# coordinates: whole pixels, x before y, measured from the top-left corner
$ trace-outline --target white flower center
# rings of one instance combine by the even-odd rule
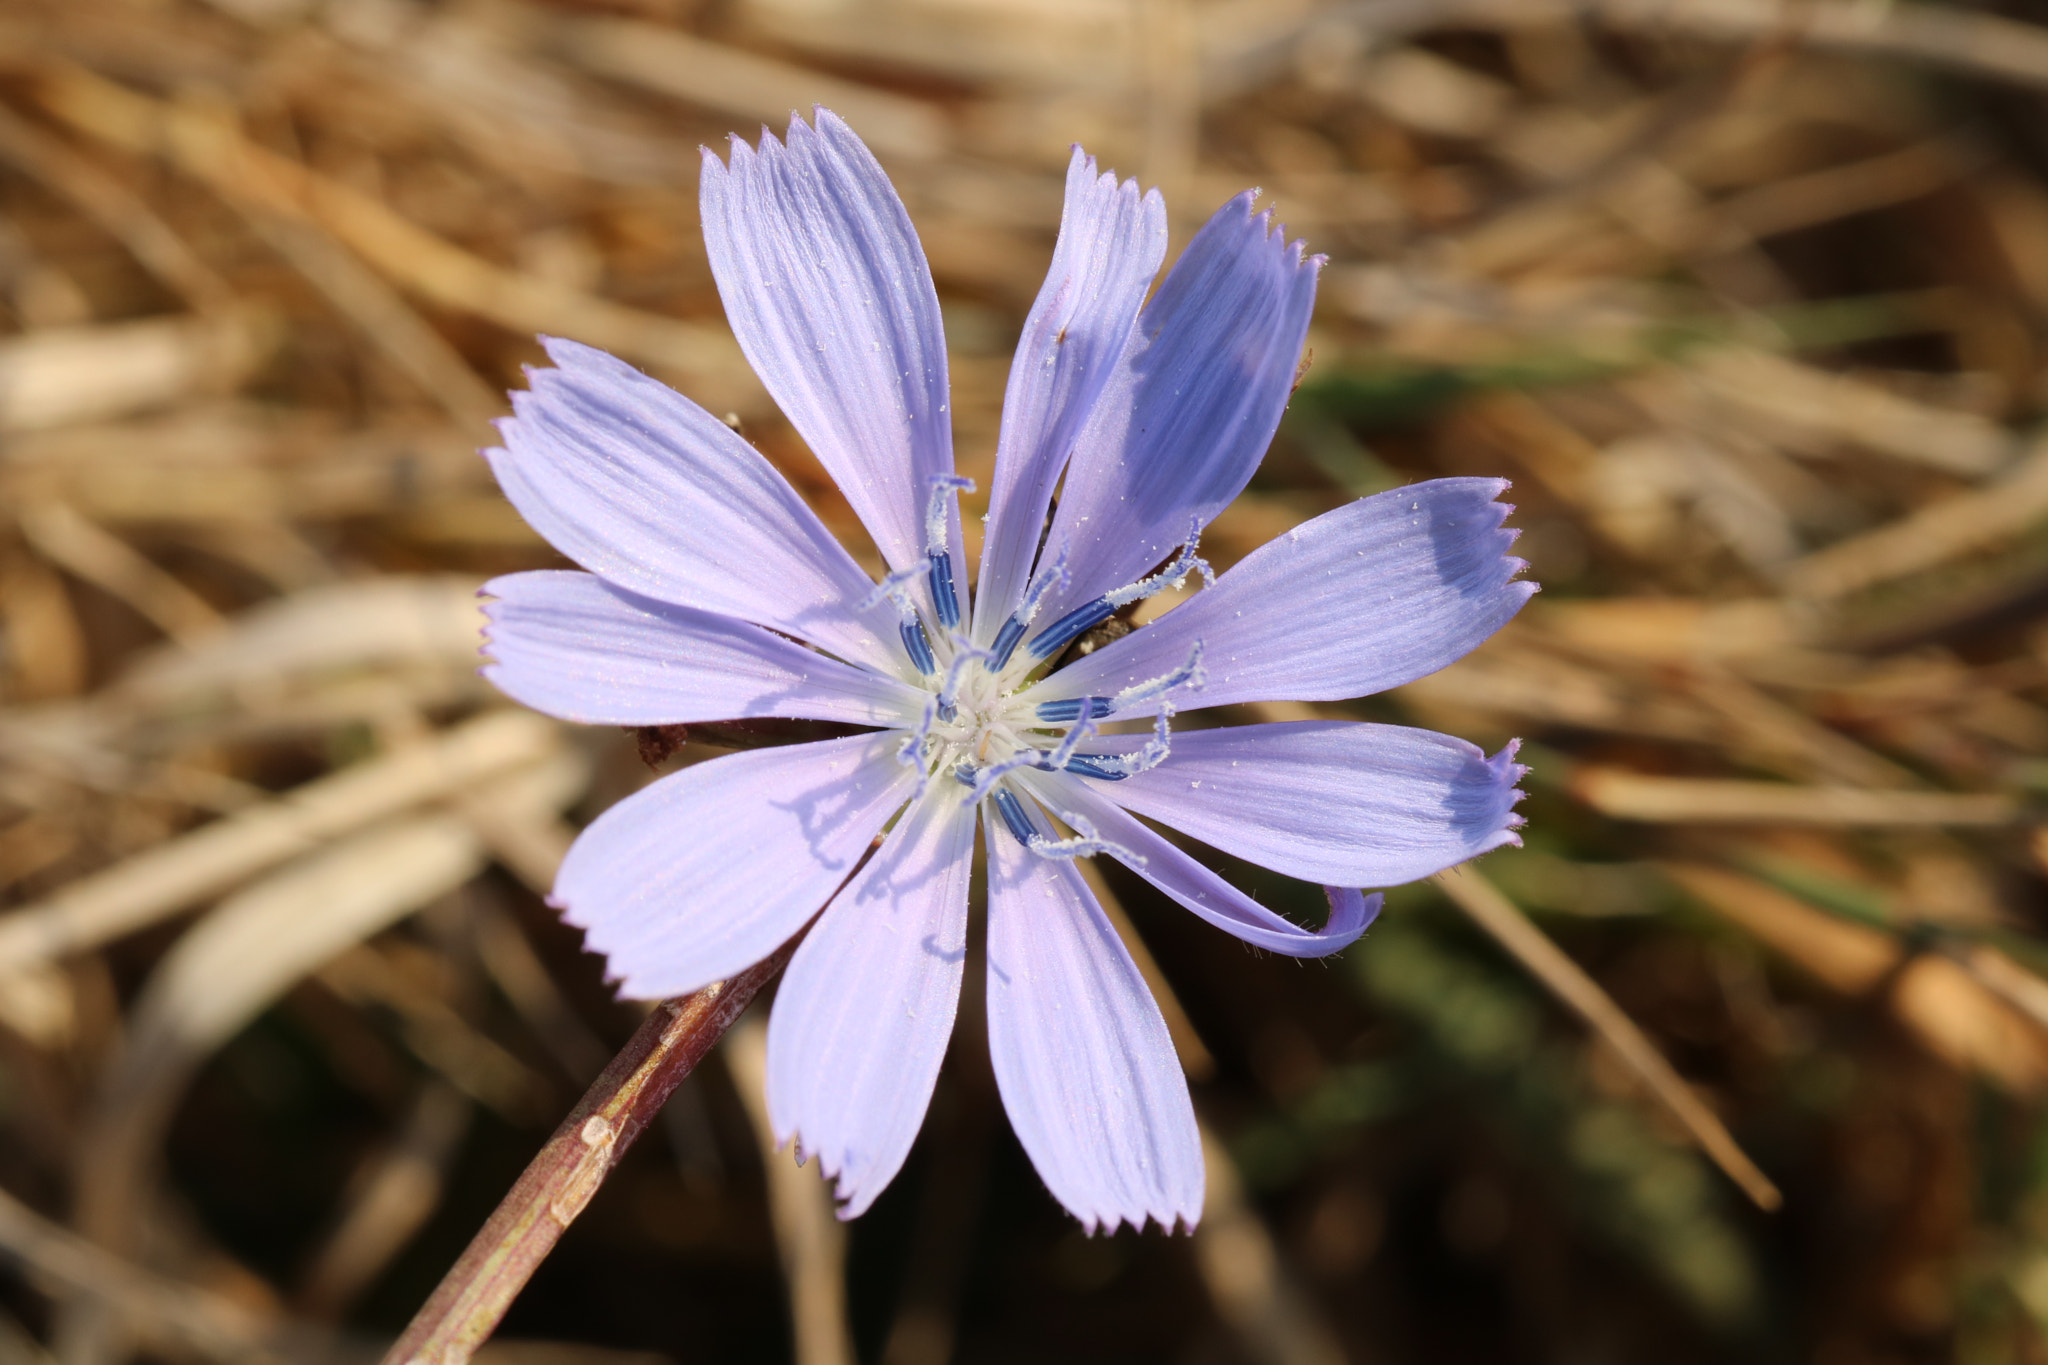
[[[1196,552],[1199,523],[1175,558],[1158,573],[1086,603],[1032,631],[1041,603],[1067,580],[1063,556],[1042,567],[1025,599],[987,649],[977,648],[960,628],[964,613],[948,545],[954,495],[973,486],[968,480],[947,476],[932,479],[925,563],[888,574],[865,605],[895,601],[906,654],[929,694],[924,716],[904,734],[899,759],[921,773],[920,790],[934,780],[951,779],[967,789],[962,800],[992,799],[1018,841],[1046,856],[1077,856],[1107,848],[1080,824],[1075,839],[1056,840],[1043,833],[1004,778],[1026,768],[1115,782],[1157,766],[1169,753],[1170,693],[1201,685],[1200,643],[1181,668],[1108,697],[1087,697],[1028,704],[1017,697],[1035,671],[1057,657],[1072,641],[1125,607],[1182,582],[1192,573],[1213,577]],[[1081,754],[1078,746],[1097,735],[1095,720],[1145,705],[1155,708],[1154,736],[1138,750]]]
[[[937,708],[927,744],[935,770],[946,773],[963,764],[979,769],[1004,762],[1027,748],[1034,748],[1032,732],[1043,728],[1023,705],[1013,702],[1006,694],[1002,678],[991,674],[980,660],[968,660],[961,669],[955,697],[948,699],[936,685],[932,691]],[[942,674],[934,683],[945,682]]]

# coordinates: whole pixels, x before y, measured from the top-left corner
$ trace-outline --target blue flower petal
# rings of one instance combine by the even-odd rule
[[[1076,146],[1070,163],[1061,227],[1051,266],[1023,329],[1013,361],[1004,403],[980,572],[976,587],[975,640],[987,646],[1024,596],[1055,486],[1084,423],[1124,354],[1138,311],[1163,259],[1167,241],[1166,210],[1157,189],[1141,196],[1135,179],[1119,182]]]
[[[874,836],[911,795],[916,776],[896,760],[898,736],[885,732],[839,740],[735,753],[680,770],[611,807],[578,836],[557,877],[552,899],[567,922],[585,930],[588,950],[603,954],[624,998],[660,999],[692,991],[760,962],[803,927],[855,868]]]
[[[1383,898],[1346,887],[1326,887],[1331,904],[1330,919],[1320,931],[1306,930],[1256,902],[1107,798],[1088,780],[1032,773],[1026,780],[1058,809],[1086,817],[1114,856],[1195,915],[1257,947],[1293,957],[1324,957],[1356,942],[1377,915]]]
[[[1538,589],[1517,576],[1527,565],[1508,553],[1518,533],[1501,525],[1510,508],[1494,500],[1508,487],[1499,479],[1449,477],[1369,496],[1313,519],[1270,541],[1164,617],[1054,673],[1024,695],[1034,702],[1109,695],[1175,670],[1200,640],[1205,681],[1199,690],[1177,691],[1168,698],[1180,710],[1250,701],[1351,699],[1409,683],[1463,657],[1503,626]]]
[[[1464,740],[1417,728],[1345,721],[1306,721],[1175,732],[1170,756],[1156,767],[1095,790],[1105,798],[1232,855],[1296,878],[1338,887],[1385,887],[1413,881],[1505,844],[1518,843],[1517,782],[1525,769],[1513,762],[1513,744],[1491,757]],[[1127,753],[1144,746],[1144,736],[1106,738],[1086,747]]]
[[[874,585],[804,501],[758,451],[690,400],[602,351],[572,341],[542,339],[558,368],[530,371],[530,391],[513,394],[514,417],[500,424],[504,447],[484,451],[507,497],[536,531],[571,559],[623,589],[660,600],[754,622],[797,636],[850,661],[906,675],[891,608],[856,609]]]
[[[738,343],[769,392],[836,482],[893,569],[906,570],[925,561],[924,514],[932,478],[953,474],[947,357],[937,298],[924,254],[900,199],[870,152],[840,119],[820,107],[813,127],[793,118],[784,145],[764,129],[758,151],[735,137],[729,167],[705,151],[699,199],[711,267]],[[956,582],[966,582],[956,526],[952,546]]]
[[[1295,381],[1322,257],[1304,257],[1301,243],[1287,244],[1268,213],[1252,213],[1253,191],[1223,206],[1195,236],[1143,312],[1117,372],[1105,388],[1074,450],[1046,553],[1067,553],[1070,585],[1045,603],[1045,620],[1142,577],[1186,539],[1191,520],[1210,521],[1243,489],[1272,439]]]
[[[925,693],[895,680],[849,666],[750,623],[636,596],[588,573],[541,570],[504,576],[487,583],[486,677],[513,699],[557,717],[590,724],[641,725],[764,717],[792,717],[881,726],[914,726],[925,703]]]
[[[1204,1169],[1200,1138],[1187,1085],[1159,1008],[1125,947],[1072,862],[1039,857],[1008,836],[989,839],[988,1024],[990,1054],[1000,1093],[1020,1142],[1053,1195],[1093,1233],[1154,1220],[1167,1230],[1197,1225],[1204,1200]]]
[[[967,903],[976,811],[948,784],[917,801],[875,854],[832,902],[795,954],[778,990],[768,1030],[767,1081],[771,1122],[778,1144],[794,1139],[801,1157],[817,1156],[826,1176],[835,1180],[843,1219],[863,1213],[898,1172],[922,1124],[954,1024],[966,952]]]

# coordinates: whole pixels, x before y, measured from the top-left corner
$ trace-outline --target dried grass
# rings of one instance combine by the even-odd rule
[[[1254,183],[1329,257],[1305,381],[1265,470],[1210,537],[1223,561],[1343,499],[1435,473],[1509,474],[1541,599],[1461,666],[1357,707],[1248,707],[1248,719],[1367,715],[1531,742],[1530,851],[1490,857],[1484,923],[1633,1060],[1620,1071],[1422,889],[1340,967],[1316,974],[1218,947],[1112,876],[1199,1088],[1217,1201],[1192,1258],[1150,1239],[1076,1240],[1002,1139],[985,1061],[963,1043],[905,1187],[845,1244],[779,1166],[764,1186],[750,1113],[716,1072],[678,1094],[667,1154],[636,1154],[511,1322],[504,1356],[592,1363],[647,1345],[678,1359],[774,1357],[784,1266],[806,1361],[883,1351],[891,1363],[1075,1353],[1272,1360],[1576,1358],[1587,1349],[1750,1360],[1772,1322],[1820,1359],[2039,1359],[2048,1348],[2048,1185],[2039,1105],[2048,1071],[2048,554],[2047,162],[2037,132],[2048,28],[1955,6],[1788,0],[1137,0],[1127,5],[969,0],[13,0],[0,25],[0,895],[0,1250],[22,1267],[0,1336],[63,1361],[356,1357],[392,1335],[556,1115],[634,1025],[539,902],[574,825],[646,778],[624,741],[509,711],[474,675],[474,586],[493,571],[555,563],[472,456],[543,331],[603,345],[728,412],[872,563],[851,513],[767,400],[725,329],[695,226],[696,146],[822,100],[869,138],[909,201],[948,312],[962,470],[987,482],[1009,345],[1050,251],[1068,143],[1168,191],[1178,242],[1216,201]],[[1740,1214],[1686,1146],[1688,1130],[1788,1214]],[[853,1256],[851,1338],[833,1290]],[[1372,963],[1438,973],[1423,990]]]

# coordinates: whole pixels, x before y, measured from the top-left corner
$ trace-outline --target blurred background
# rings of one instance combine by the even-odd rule
[[[1255,184],[1327,265],[1304,380],[1265,466],[1204,543],[1219,565],[1340,501],[1439,474],[1506,475],[1541,598],[1477,655],[1399,692],[1347,706],[1242,708],[1231,720],[1353,715],[1528,742],[1527,847],[1484,859],[1481,881],[1402,888],[1366,941],[1326,964],[1255,955],[1109,866],[1093,870],[1147,948],[1212,1150],[1202,1233],[1087,1238],[1039,1186],[993,1095],[971,970],[963,1026],[910,1166],[868,1216],[842,1231],[814,1174],[763,1154],[758,1010],[684,1087],[521,1296],[485,1359],[501,1365],[1044,1361],[1307,1365],[1365,1362],[2048,1362],[2048,447],[2034,435],[2048,391],[2048,5],[1752,0],[0,0],[0,897],[0,1362],[374,1361],[637,1019],[539,899],[574,828],[651,777],[631,738],[518,713],[475,677],[476,586],[490,574],[560,562],[500,499],[476,454],[545,330],[614,350],[736,421],[872,563],[856,522],[746,369],[725,327],[697,230],[697,149],[823,101],[867,138],[910,205],[947,313],[962,469],[987,483],[1009,350],[1050,256],[1070,142],[1167,193],[1178,245],[1224,198]],[[1225,870],[1311,921],[1320,898],[1243,866]],[[1628,1019],[1685,1078],[1657,1098]]]

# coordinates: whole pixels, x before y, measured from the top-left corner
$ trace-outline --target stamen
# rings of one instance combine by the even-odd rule
[[[1073,755],[1066,761],[1063,771],[1106,781],[1120,781],[1131,775],[1126,772],[1112,769],[1104,765],[1103,760],[1097,756]]]
[[[948,551],[929,556],[929,577],[936,614],[942,627],[950,631],[959,625],[960,607],[953,578],[951,557]]]
[[[1187,660],[1179,668],[1159,677],[1128,687],[1109,700],[1108,707],[1097,713],[1107,716],[1158,699],[1184,686],[1199,689],[1205,683],[1206,675],[1202,666],[1203,644],[1199,639],[1194,642]]]
[[[950,722],[956,718],[959,687],[966,668],[971,663],[980,662],[986,664],[991,655],[987,652],[973,648],[962,635],[956,632],[953,639],[956,652],[948,667],[943,681],[936,694],[939,718]]]
[[[1067,566],[1068,550],[1063,543],[1052,563],[1041,570],[1027,592],[1016,619],[1027,626],[1035,619],[1049,593],[1067,586],[1071,580]]]
[[[1037,830],[1015,794],[1006,789],[999,789],[993,793],[994,804],[1014,838],[1028,849],[1046,840],[1044,836]]]
[[[1074,751],[1079,743],[1097,733],[1090,717],[1084,714],[1062,738],[1060,744],[1050,752],[1030,747],[1023,748],[1011,756],[981,771],[974,790],[976,800],[985,795],[1007,774],[1025,768],[1055,772],[1065,770],[1074,757]]]
[[[1087,707],[1077,718],[1076,722],[1063,736],[1058,746],[1053,750],[1044,763],[1036,765],[1054,771],[1062,770],[1073,756],[1078,745],[1082,740],[1093,737],[1098,733],[1093,721],[1092,707]]]
[[[1025,768],[1048,769],[1045,751],[1027,747],[993,765],[979,770],[973,785],[971,799],[977,800],[990,795],[1002,779],[1010,773]]]
[[[950,631],[960,623],[960,606],[953,577],[948,516],[951,504],[950,495],[974,491],[976,486],[972,480],[961,476],[935,475],[928,480],[931,487],[925,520],[926,546],[930,586],[937,617],[941,626]]]
[[[929,562],[888,574],[857,605],[857,611],[863,613],[877,606],[885,599],[893,602],[901,614],[907,617],[915,614],[915,604],[908,592],[909,585],[930,572]]]
[[[1107,697],[1085,697],[1044,702],[1037,705],[1035,713],[1038,720],[1047,724],[1065,724],[1080,719],[1084,706],[1092,716],[1106,716],[1112,712],[1112,699]]]
[[[1148,598],[1170,587],[1179,588],[1191,572],[1199,572],[1208,586],[1214,586],[1215,576],[1212,567],[1196,553],[1202,526],[1201,520],[1191,519],[1189,535],[1173,561],[1154,575],[1121,589],[1105,594],[1105,599],[1119,607]]]
[[[1162,697],[1184,686],[1200,688],[1205,681],[1205,672],[1201,664],[1203,645],[1199,640],[1194,643],[1186,663],[1171,672],[1127,688],[1112,697],[1097,696],[1049,701],[1037,704],[1035,710],[1036,719],[1046,724],[1065,724],[1080,718],[1084,713],[1104,718]]]
[[[926,480],[931,490],[928,499],[925,521],[927,555],[937,555],[949,551],[948,513],[950,509],[949,495],[975,492],[976,486],[972,479],[955,475],[934,475]]]
[[[1026,630],[1026,625],[1013,614],[999,630],[991,650],[992,668],[999,670],[1006,665]]]
[[[1147,861],[1145,857],[1111,841],[1101,838],[1091,821],[1078,814],[1062,811],[1059,818],[1076,831],[1076,836],[1057,841],[1040,837],[1026,845],[1033,854],[1050,859],[1073,859],[1107,853],[1134,867],[1143,867]]]
[[[1189,535],[1173,561],[1156,574],[1106,594],[1068,613],[1030,641],[1026,648],[1031,657],[1041,660],[1052,656],[1076,638],[1122,608],[1183,584],[1190,573],[1200,572],[1206,583],[1213,585],[1215,578],[1213,570],[1196,552],[1202,524],[1197,518],[1191,522]]]
[[[937,672],[936,659],[909,592],[909,584],[932,573],[933,564],[929,560],[924,564],[888,574],[859,604],[858,610],[865,613],[886,599],[896,604],[899,615],[899,635],[913,664],[921,674],[928,676]]]
[[[998,671],[1005,667],[1018,644],[1050,593],[1067,585],[1069,576],[1066,566],[1066,552],[1064,546],[1051,565],[1041,571],[1028,590],[1024,601],[1001,628],[992,647],[993,658],[991,668]]]
[[[1129,754],[1113,756],[1103,755],[1084,756],[1092,767],[1099,767],[1104,771],[1097,776],[1117,775],[1107,780],[1119,780],[1155,768],[1170,755],[1170,720],[1174,709],[1168,704],[1162,704],[1155,718],[1155,735],[1139,750]]]
[[[1033,639],[1025,648],[1032,658],[1042,660],[1056,653],[1076,638],[1113,614],[1116,608],[1105,595],[1068,613]]]
[[[1145,857],[1099,836],[1091,821],[1080,815],[1062,811],[1059,817],[1077,832],[1076,837],[1060,840],[1051,839],[1039,830],[1020,799],[1008,789],[999,789],[993,793],[994,804],[1013,837],[1033,854],[1050,859],[1072,859],[1107,852],[1134,867],[1142,868],[1147,861]]]
[[[922,675],[929,676],[937,672],[936,658],[921,621],[913,615],[902,622],[899,627],[899,634],[912,661]]]
[[[898,762],[907,767],[920,767],[924,761],[925,751],[938,711],[937,698],[928,698],[919,724],[907,734],[898,747]]]

